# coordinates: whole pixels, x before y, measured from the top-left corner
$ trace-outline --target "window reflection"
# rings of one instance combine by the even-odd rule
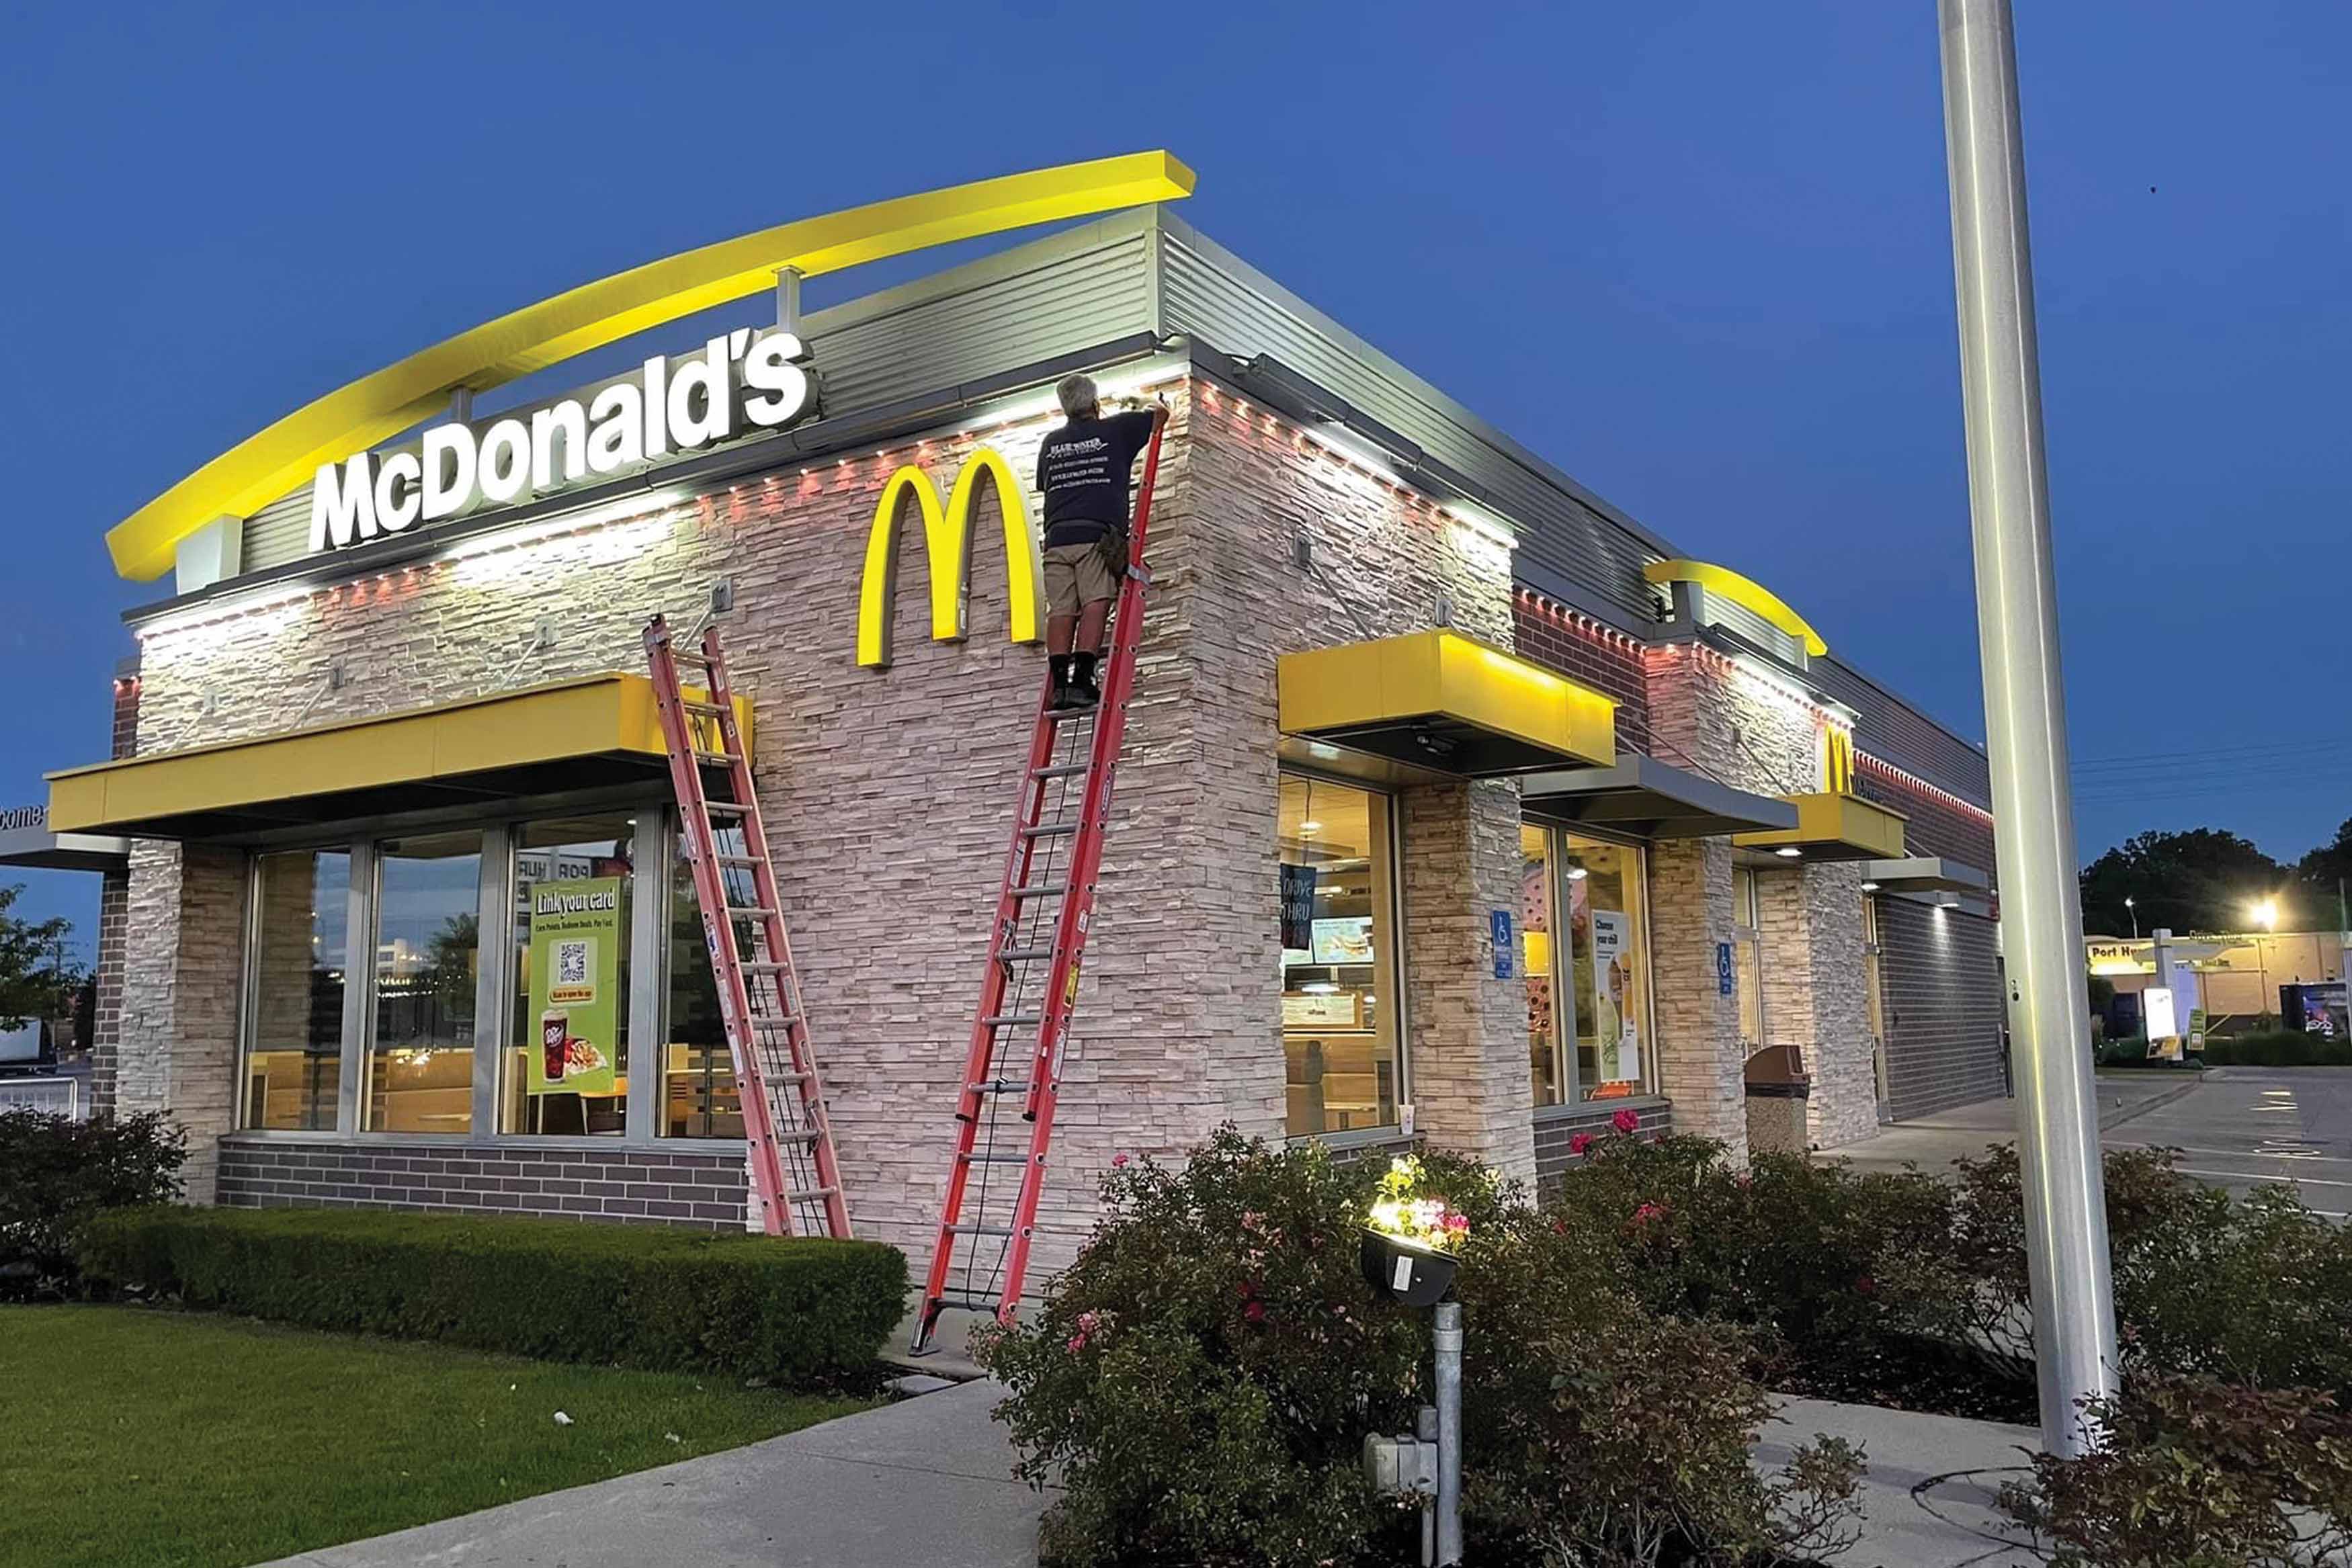
[[[663,1132],[670,1136],[738,1138],[744,1136],[741,1111],[698,902],[682,834],[672,835],[672,874],[668,895],[668,1029],[665,1047]]]
[[[375,966],[376,1008],[368,1063],[363,1124],[368,1131],[465,1133],[471,1128],[471,1088],[479,956],[480,832],[467,830],[385,841],[379,847]]]
[[[1643,867],[1641,850],[1564,832],[1561,875],[1567,904],[1571,961],[1570,991],[1576,1042],[1578,1080],[1584,1100],[1609,1098],[1638,1092],[1643,1087],[1650,1009],[1645,939]]]
[[[350,860],[347,851],[302,851],[257,856],[257,903],[250,988],[250,1037],[245,1073],[243,1124],[247,1127],[312,1131],[333,1130],[337,1124],[343,1001],[346,981]]]
[[[1520,830],[1521,873],[1520,876],[1521,969],[1524,978],[1532,1103],[1538,1106],[1561,1103],[1564,1093],[1553,971],[1551,832],[1546,827],[1523,823]]]

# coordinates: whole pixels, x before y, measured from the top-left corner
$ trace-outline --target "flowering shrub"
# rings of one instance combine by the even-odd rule
[[[2120,1399],[2085,1403],[2085,1416],[2105,1430],[2105,1441],[2094,1452],[2071,1459],[2034,1455],[2032,1480],[2003,1487],[2002,1506],[2038,1537],[2057,1568],[2304,1568],[2343,1562],[2352,1551],[2352,1424],[2327,1396],[2303,1389],[2261,1391],[2199,1376],[2151,1373],[2131,1380]]]
[[[1380,1299],[1357,1272],[1357,1236],[1376,1203],[1406,1205],[1422,1234],[1443,1233],[1460,1261],[1465,1312],[1465,1523],[1482,1563],[1731,1564],[1760,1553],[1836,1545],[1859,1463],[1843,1448],[1812,1447],[1778,1480],[1758,1478],[1747,1455],[1767,1412],[1737,1328],[1668,1322],[1648,1311],[1510,1186],[1463,1161],[1429,1154],[1402,1168],[1338,1163],[1318,1147],[1273,1147],[1224,1130],[1179,1166],[1136,1160],[1105,1177],[1106,1218],[1033,1322],[979,1336],[980,1358],[1012,1391],[998,1411],[1020,1449],[1019,1474],[1065,1488],[1041,1528],[1040,1558],[1051,1566],[1405,1564],[1418,1560],[1418,1511],[1410,1500],[1375,1494],[1360,1468],[1364,1436],[1408,1431],[1428,1392],[1429,1317]],[[1433,1226],[1415,1204],[1440,1202]]]

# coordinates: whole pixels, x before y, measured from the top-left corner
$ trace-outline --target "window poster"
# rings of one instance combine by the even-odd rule
[[[538,1049],[528,1051],[530,1094],[568,1092],[607,1096],[616,1092],[618,962],[624,935],[621,926],[622,878],[609,877],[537,883],[531,889],[529,956],[530,1007],[539,1025]]]
[[[1639,1036],[1629,999],[1632,988],[1631,921],[1626,912],[1594,908],[1591,913],[1596,1017],[1592,1032],[1598,1053],[1599,1075],[1602,1082],[1616,1082],[1639,1076]]]

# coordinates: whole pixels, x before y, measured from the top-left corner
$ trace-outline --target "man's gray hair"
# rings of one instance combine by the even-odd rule
[[[1061,380],[1056,388],[1056,393],[1060,407],[1066,415],[1074,417],[1098,405],[1097,386],[1091,377],[1083,373],[1074,373]]]

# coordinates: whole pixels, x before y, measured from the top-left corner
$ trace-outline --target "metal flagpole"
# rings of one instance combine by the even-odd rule
[[[2117,1389],[2109,1250],[2083,977],[2085,973],[2055,601],[2011,0],[1938,0],[1960,356],[1983,677],[2012,1039],[2023,1060],[2017,1082],[2019,1132],[2043,1444],[2053,1455],[2076,1455],[2093,1445],[2074,1402]]]

